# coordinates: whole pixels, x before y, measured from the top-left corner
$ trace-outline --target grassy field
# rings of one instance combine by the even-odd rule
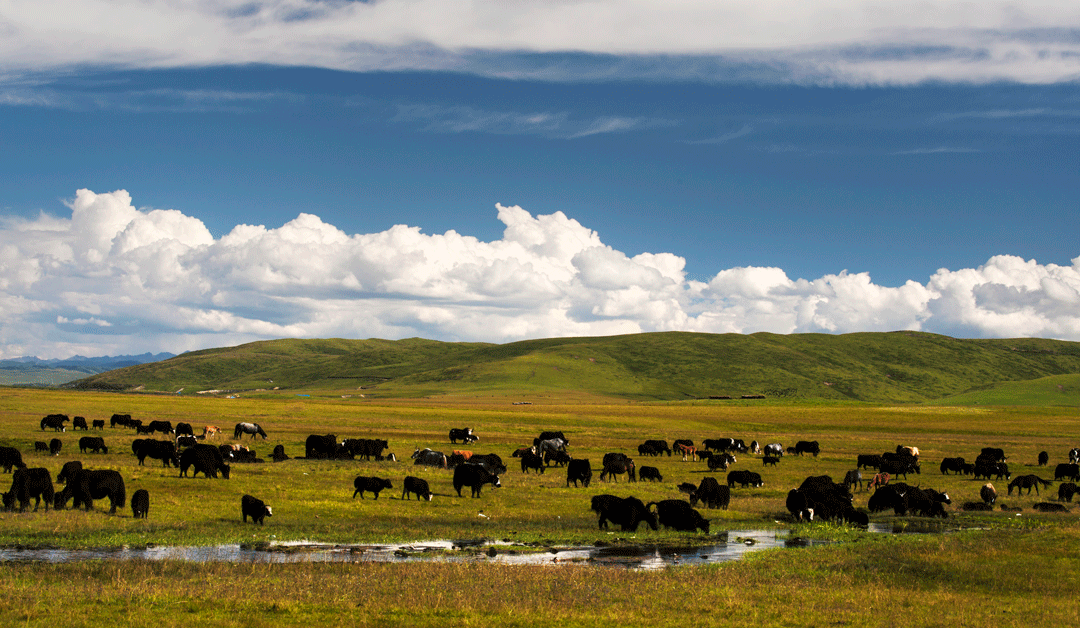
[[[899,444],[919,446],[924,470],[907,481],[951,493],[955,504],[976,498],[983,481],[939,474],[937,464],[943,456],[974,457],[983,446],[1003,447],[1014,471],[1053,479],[1052,467],[1080,443],[1078,410],[1067,406],[943,406],[707,401],[648,403],[555,393],[460,395],[405,400],[371,399],[352,391],[268,392],[237,398],[4,389],[0,391],[0,444],[19,448],[27,465],[56,471],[68,460],[121,471],[129,494],[142,487],[151,494],[150,517],[136,521],[128,508],[111,517],[103,501],[92,511],[0,513],[0,545],[83,547],[241,543],[299,540],[350,543],[482,538],[541,546],[605,543],[710,543],[714,534],[726,529],[792,527],[783,504],[786,492],[810,475],[844,476],[858,454],[891,451]],[[637,573],[578,567],[507,567],[479,564],[330,565],[212,565],[96,562],[68,565],[0,565],[0,623],[82,625],[299,625],[478,624],[533,625],[538,614],[571,625],[597,625],[626,620],[666,623],[757,625],[1026,625],[1077,620],[1077,605],[1066,603],[1080,570],[1077,511],[1058,516],[1035,513],[1030,506],[1057,495],[1004,495],[1000,500],[1023,511],[965,514],[952,507],[946,533],[890,537],[819,524],[796,525],[797,534],[839,539],[835,546],[762,552],[738,564]],[[786,456],[777,468],[763,468],[759,457],[742,455],[733,468],[760,471],[766,482],[761,489],[734,489],[730,509],[701,512],[712,521],[712,533],[599,531],[588,501],[595,494],[635,495],[645,501],[682,497],[674,486],[710,475],[704,463],[636,456],[636,446],[646,438],[714,438],[724,436],[790,445],[801,438],[821,442],[820,457]],[[275,464],[234,465],[232,479],[182,478],[151,460],[141,468],[129,449],[135,434],[122,428],[104,429],[109,454],[79,454],[76,433],[41,432],[40,417],[56,412],[106,420],[116,411],[144,419],[221,426],[225,433],[217,441],[232,443],[232,426],[238,421],[258,421],[270,435],[267,441],[244,440],[266,458],[277,443],[294,459]],[[547,428],[565,431],[572,455],[598,461],[606,451],[622,451],[661,470],[663,483],[594,483],[590,488],[566,488],[564,469],[523,475],[509,454]],[[408,458],[415,446],[451,451],[447,431],[469,425],[482,437],[470,450],[498,453],[510,467],[500,490],[488,486],[478,499],[456,496],[449,471],[413,466]],[[306,435],[327,433],[345,437],[386,437],[399,462],[300,460]],[[265,527],[240,523],[239,500],[249,492],[275,507]],[[360,474],[387,477],[395,484],[379,500],[352,498],[352,479]],[[401,500],[401,479],[408,474],[428,479],[436,496],[431,503]],[[56,457],[34,452],[33,442],[60,436],[65,449]],[[918,519],[876,513],[871,520],[918,527]],[[1051,469],[1036,467],[1037,453],[1050,453]],[[856,493],[856,507],[865,507],[867,493]]]
[[[364,390],[367,395],[382,398],[411,398],[452,393],[542,394],[547,391],[588,391],[598,395],[638,401],[681,400],[722,396],[764,395],[771,399],[909,403],[931,401],[967,392],[987,390],[1001,382],[1026,382],[1053,376],[1080,375],[1080,343],[1039,339],[971,340],[917,332],[833,334],[712,334],[666,332],[590,338],[551,338],[503,344],[449,343],[416,338],[403,340],[285,339],[187,353],[165,361],[119,369],[89,377],[74,385],[87,390],[193,392],[210,389],[244,391],[280,389]]]

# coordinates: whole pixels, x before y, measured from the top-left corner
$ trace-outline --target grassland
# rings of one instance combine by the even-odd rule
[[[211,390],[359,390],[378,398],[407,398],[451,394],[512,394],[574,391],[635,401],[682,400],[720,396],[764,395],[771,399],[907,403],[932,401],[974,391],[985,391],[1003,382],[1030,382],[1042,378],[1080,374],[1080,343],[1039,339],[969,340],[916,332],[781,335],[762,333],[749,335],[669,332],[593,338],[556,338],[503,344],[451,343],[422,340],[277,340],[188,353],[166,361],[119,369],[80,380],[75,386],[89,390],[192,392]]]
[[[921,447],[924,472],[908,481],[951,492],[955,503],[975,499],[982,481],[937,473],[942,456],[973,457],[983,445],[1006,449],[1014,473],[1053,474],[1035,463],[1038,451],[1049,451],[1052,467],[1080,442],[1080,416],[1075,404],[1042,407],[726,401],[651,402],[544,391],[465,393],[417,399],[374,398],[316,387],[302,391],[268,391],[240,398],[0,389],[0,444],[19,447],[28,466],[44,466],[55,474],[67,459],[121,471],[130,493],[144,487],[152,494],[149,520],[134,520],[127,509],[112,517],[102,510],[0,514],[0,545],[82,547],[240,543],[304,540],[344,543],[484,538],[539,546],[605,543],[710,543],[712,535],[642,530],[636,533],[598,530],[588,502],[594,494],[636,495],[645,501],[681,497],[674,485],[711,475],[702,463],[635,457],[662,470],[663,483],[595,483],[588,489],[565,488],[565,471],[553,468],[542,475],[520,473],[509,453],[547,428],[566,432],[573,456],[598,460],[607,451],[635,452],[641,440],[729,436],[790,444],[801,438],[820,441],[820,457],[785,457],[777,468],[762,468],[758,457],[741,457],[735,467],[761,471],[767,484],[760,489],[735,489],[729,510],[703,511],[715,533],[725,529],[789,527],[783,497],[807,475],[843,476],[859,453],[880,453],[903,443]],[[1030,507],[1047,496],[1004,496],[1000,500],[1023,511],[971,515],[952,509],[947,533],[890,537],[819,524],[797,525],[797,534],[838,539],[836,546],[762,552],[737,564],[636,574],[583,567],[505,567],[480,563],[376,565],[259,565],[96,562],[66,565],[0,565],[0,625],[65,625],[358,625],[535,624],[538,617],[571,625],[608,625],[612,622],[757,625],[1025,625],[1076,621],[1078,609],[1067,601],[1080,572],[1078,513],[1039,515]],[[54,412],[106,419],[115,412],[226,428],[222,442],[231,442],[231,426],[238,421],[259,421],[270,435],[267,441],[245,441],[265,457],[277,443],[296,459],[308,434],[386,438],[401,462],[312,461],[235,465],[231,480],[179,478],[175,469],[138,465],[129,448],[134,434],[120,428],[104,430],[109,454],[78,454],[76,433],[60,434],[65,449],[56,458],[33,452],[33,442],[57,436],[38,427],[41,416]],[[482,438],[469,449],[500,454],[510,467],[501,489],[486,488],[478,500],[455,495],[448,471],[413,466],[407,458],[415,446],[449,450],[448,429],[470,425]],[[275,507],[266,527],[240,524],[239,497],[253,493]],[[352,479],[359,474],[389,477],[395,486],[378,500],[352,498]],[[406,474],[428,478],[437,497],[430,503],[400,500],[400,481]],[[917,519],[875,514],[874,521],[916,526]],[[858,493],[855,506],[865,506],[866,493]]]

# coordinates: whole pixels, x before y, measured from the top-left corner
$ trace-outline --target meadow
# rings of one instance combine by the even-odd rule
[[[1070,448],[1080,445],[1076,407],[955,406],[709,401],[647,403],[568,393],[443,395],[417,399],[371,399],[351,391],[267,392],[242,396],[148,395],[3,388],[0,392],[0,444],[19,448],[27,465],[56,471],[68,460],[121,471],[130,494],[141,487],[151,492],[150,518],[136,521],[127,507],[110,517],[105,499],[90,511],[0,513],[0,546],[99,547],[312,541],[348,544],[484,538],[509,547],[550,547],[600,543],[707,544],[726,529],[785,527],[800,535],[835,539],[833,546],[763,551],[737,563],[637,573],[579,565],[510,567],[477,562],[326,565],[189,564],[98,561],[65,565],[0,564],[0,622],[5,624],[118,625],[303,625],[477,624],[534,625],[538,616],[572,625],[596,625],[628,620],[697,625],[719,620],[736,625],[1007,625],[1077,621],[1077,606],[1068,602],[1080,571],[1078,513],[1040,514],[1031,505],[1056,498],[1056,485],[1041,495],[1003,495],[999,500],[1021,512],[963,513],[956,505],[976,498],[983,481],[938,473],[937,464],[946,455],[972,459],[985,445],[1005,448],[1013,474],[1034,473],[1049,479]],[[907,481],[951,493],[954,502],[943,533],[880,535],[823,523],[792,524],[783,504],[787,491],[812,474],[842,478],[858,454],[891,451],[899,444],[919,446],[924,470]],[[763,468],[758,456],[741,456],[733,468],[760,471],[766,482],[760,489],[734,489],[729,510],[700,510],[713,523],[710,533],[598,530],[588,502],[596,494],[634,495],[646,502],[681,497],[676,484],[725,475],[697,462],[636,456],[636,446],[646,439],[713,438],[725,436],[768,442],[820,441],[821,456],[786,456],[776,468]],[[177,471],[150,459],[141,467],[129,448],[136,434],[123,428],[104,428],[108,454],[79,454],[77,432],[41,432],[39,420],[51,412],[104,420],[119,412],[142,418],[222,427],[217,443],[233,443],[232,426],[239,421],[258,421],[270,435],[267,441],[244,439],[267,463],[234,465],[231,479],[180,478]],[[603,453],[619,450],[662,471],[663,482],[600,482],[596,476],[590,488],[566,488],[564,468],[523,475],[510,453],[544,430],[562,430],[571,441],[571,455],[592,459],[596,473]],[[501,488],[485,487],[481,498],[457,497],[448,471],[414,466],[408,457],[417,446],[449,451],[448,429],[469,426],[481,437],[471,451],[500,454],[509,467]],[[328,433],[344,438],[386,438],[398,462],[301,460],[307,435]],[[249,492],[275,508],[264,527],[240,523],[239,500]],[[377,500],[353,498],[352,479],[360,474],[387,477],[395,485]],[[426,478],[436,495],[431,503],[401,499],[401,481],[407,474]],[[65,445],[58,457],[36,452],[33,444],[58,435]],[[919,528],[919,518],[874,513],[872,521]],[[269,463],[270,452],[279,443],[293,460]],[[1050,453],[1050,468],[1036,466],[1037,454]],[[856,492],[855,506],[864,508],[868,493]]]

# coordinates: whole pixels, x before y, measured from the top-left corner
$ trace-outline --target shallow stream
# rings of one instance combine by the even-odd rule
[[[775,548],[808,547],[832,542],[791,536],[790,531],[782,530],[731,530],[716,535],[717,543],[704,546],[686,546],[649,544],[537,548],[530,546],[510,546],[490,540],[443,540],[398,544],[337,545],[299,542],[246,545],[231,544],[199,547],[153,546],[135,548],[95,549],[0,548],[0,562],[38,562],[63,563],[96,560],[179,560],[197,562],[272,563],[330,562],[346,563],[432,561],[461,562],[482,562],[511,565],[544,565],[583,564],[640,569],[656,569],[671,565],[716,563],[737,560],[751,552]],[[915,532],[896,528],[887,524],[871,524],[869,532],[882,533]]]

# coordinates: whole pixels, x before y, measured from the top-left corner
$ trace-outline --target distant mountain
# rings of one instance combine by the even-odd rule
[[[21,385],[42,386],[59,385],[97,374],[117,369],[156,362],[176,357],[173,353],[143,354],[137,355],[109,356],[92,357],[76,356],[64,359],[42,359],[30,356],[10,359],[0,360],[0,385]]]
[[[505,344],[451,343],[416,338],[400,340],[285,339],[191,352],[164,361],[128,367],[86,377],[67,386],[90,390],[133,390],[174,392],[303,390],[358,391],[366,397],[411,397],[448,394],[520,395],[564,391],[637,400],[739,399],[840,400],[898,403],[938,400],[965,393],[989,390],[1004,382],[1034,382],[1042,379],[1080,374],[1080,343],[1043,339],[958,339],[929,333],[900,331],[883,333],[827,334],[711,334],[667,332],[615,336],[538,339]],[[1077,405],[1072,379],[1055,380],[1053,402]]]

